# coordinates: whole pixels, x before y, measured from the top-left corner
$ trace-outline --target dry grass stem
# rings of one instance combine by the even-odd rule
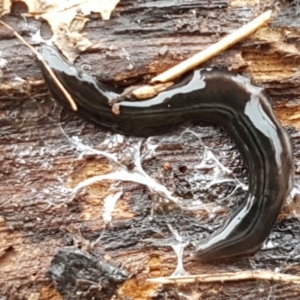
[[[177,277],[163,277],[151,278],[146,281],[148,282],[158,284],[166,284],[175,283],[182,284],[198,282],[200,283],[217,282],[235,281],[256,280],[264,280],[280,282],[286,282],[291,283],[300,284],[300,277],[298,276],[280,273],[276,273],[272,271],[242,271],[244,272],[226,273],[206,274],[196,275],[192,275]]]
[[[168,70],[153,78],[152,77],[151,83],[164,82],[170,81],[191,70],[199,65],[204,62],[228,48],[251,34],[270,20],[272,12],[273,11],[269,10],[259,16],[239,29],[230,34],[222,39],[218,42],[210,46],[204,50],[196,54],[192,57],[184,61]]]

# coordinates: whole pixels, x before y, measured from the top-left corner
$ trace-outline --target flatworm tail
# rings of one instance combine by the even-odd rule
[[[274,115],[269,101],[262,88],[256,86],[246,77],[219,70],[197,70],[185,76],[178,84],[150,99],[143,101],[126,101],[120,103],[120,115],[113,114],[108,102],[117,96],[119,92],[111,87],[97,81],[94,77],[90,76],[67,63],[55,49],[49,46],[43,46],[41,52],[43,59],[47,62],[78,105],[78,114],[100,127],[122,134],[138,136],[150,136],[166,132],[171,128],[187,122],[194,123],[200,121],[207,121],[215,123],[226,129],[235,142],[245,161],[249,179],[249,190],[244,200],[225,225],[207,239],[200,241],[195,250],[195,255],[199,260],[206,261],[241,255],[250,255],[259,250],[272,229],[293,184],[293,160],[290,139]],[[63,105],[68,106],[67,101],[45,69],[42,66],[45,81],[53,97]]]

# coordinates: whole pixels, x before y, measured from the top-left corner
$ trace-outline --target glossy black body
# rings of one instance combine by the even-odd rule
[[[120,103],[120,115],[115,115],[107,102],[117,96],[118,92],[111,87],[99,82],[94,78],[68,64],[55,49],[49,46],[43,46],[40,53],[64,86],[72,96],[78,106],[78,114],[100,127],[126,135],[143,136],[150,136],[166,132],[172,127],[188,122],[209,121],[217,124],[226,129],[232,137],[245,160],[249,179],[249,188],[248,193],[242,204],[232,215],[226,224],[206,240],[200,241],[195,250],[195,254],[198,259],[206,261],[235,256],[252,254],[259,250],[272,229],[293,184],[293,161],[290,141],[288,136],[274,115],[269,100],[262,89],[252,84],[248,78],[225,71],[215,70],[197,70],[184,77],[177,85],[153,98],[143,101],[126,101]],[[46,84],[54,98],[63,105],[69,107],[68,103],[46,70],[42,68]]]

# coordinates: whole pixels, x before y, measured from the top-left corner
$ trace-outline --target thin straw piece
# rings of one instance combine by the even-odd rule
[[[190,58],[184,61],[168,70],[155,77],[150,81],[151,83],[164,82],[170,81],[191,70],[196,67],[200,64],[216,55],[248,36],[270,20],[272,12],[272,10],[269,10],[264,13],[239,29],[230,34],[222,39],[218,42],[214,44]]]

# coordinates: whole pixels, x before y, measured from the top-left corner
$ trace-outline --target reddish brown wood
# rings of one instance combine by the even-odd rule
[[[156,286],[144,282],[149,277],[166,276],[172,274],[176,265],[175,254],[162,237],[171,236],[166,224],[170,224],[183,235],[195,239],[201,231],[217,225],[226,218],[228,211],[219,212],[213,221],[204,214],[196,216],[193,212],[184,212],[172,207],[164,207],[164,214],[158,209],[150,219],[153,200],[145,187],[132,183],[122,183],[124,194],[115,209],[112,226],[107,229],[99,245],[92,247],[91,242],[95,241],[104,226],[102,215],[103,198],[108,194],[109,182],[95,184],[72,200],[62,190],[63,181],[66,187],[73,187],[81,180],[94,175],[106,173],[110,167],[107,160],[99,156],[89,155],[79,159],[79,153],[62,133],[61,128],[71,137],[78,136],[87,143],[97,147],[106,135],[67,111],[61,112],[61,108],[48,98],[37,61],[30,51],[18,41],[4,28],[0,27],[0,191],[0,299],[62,299],[52,283],[45,275],[54,256],[65,246],[71,246],[99,257],[103,255],[106,260],[133,275],[116,289],[117,299],[185,299],[179,293],[184,293],[193,299],[297,299],[299,292],[298,285],[277,284],[262,281],[180,286]],[[87,65],[91,67],[89,72],[106,82],[123,85],[144,81],[214,42],[253,18],[255,9],[248,0],[247,5],[239,5],[239,1],[233,1],[229,7],[226,0],[210,1],[203,0],[177,1],[173,0],[147,1],[123,0],[119,5],[109,21],[100,21],[98,15],[92,15],[84,31],[96,46],[80,55],[74,64],[80,66]],[[205,64],[210,67],[215,66],[226,67],[253,76],[254,80],[265,87],[273,100],[276,112],[291,134],[294,146],[296,170],[296,184],[299,184],[298,167],[300,155],[299,122],[289,118],[298,108],[300,89],[300,79],[298,67],[298,53],[299,25],[292,21],[298,17],[299,12],[286,4],[269,26]],[[213,264],[197,264],[188,260],[193,247],[186,247],[184,262],[185,269],[191,274],[239,270],[289,268],[286,272],[299,275],[298,249],[290,256],[291,251],[299,244],[299,198],[297,194],[286,206],[271,236],[275,246],[274,250],[261,251],[251,259],[241,259]],[[147,173],[158,179],[162,178],[169,189],[176,188],[176,193],[187,198],[191,197],[188,182],[185,178],[203,155],[196,138],[190,140],[184,147],[174,141],[159,148],[155,158],[144,161],[143,166]],[[224,133],[215,128],[205,127],[203,141],[212,148],[220,149],[228,156],[220,160],[243,181],[245,176],[241,159],[234,150],[228,149],[234,145]],[[30,42],[30,35],[42,28],[42,36],[49,36],[49,31],[44,23],[31,19],[23,19],[17,13],[1,17]],[[214,201],[218,194],[231,191],[228,187],[198,192],[208,201]],[[71,294],[64,299],[81,299],[79,295]],[[73,293],[66,284],[65,293]],[[106,299],[99,290],[99,299]],[[2,67],[1,61],[6,60],[6,65]]]

